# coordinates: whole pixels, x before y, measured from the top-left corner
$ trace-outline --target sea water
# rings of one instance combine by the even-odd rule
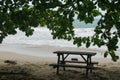
[[[73,45],[73,41],[62,40],[60,39],[61,40],[55,39],[54,40],[52,34],[51,36],[51,31],[46,28],[35,28],[34,31],[33,35],[28,37],[25,36],[25,33],[22,32],[18,30],[17,34],[15,35],[10,35],[6,37],[3,41],[3,44],[6,44],[4,43],[9,44],[24,44],[39,45],[45,45],[54,46],[69,47],[75,47],[75,45]],[[74,29],[75,31],[76,36],[92,36],[94,33],[94,29],[92,28],[76,28]]]
[[[53,38],[51,34],[51,31],[49,30],[45,27],[37,27],[39,28],[35,28],[34,31],[33,35],[29,37],[27,37],[26,38],[25,33],[21,32],[22,31],[17,30],[17,34],[15,35],[10,35],[6,37],[3,41],[3,43],[12,44],[25,44],[40,45],[50,45],[54,46],[69,47],[74,47],[75,45],[74,46],[72,41],[60,40],[57,39],[53,40]],[[75,20],[73,24],[75,27],[74,31],[75,31],[76,36],[92,36],[94,33],[94,29],[97,24],[97,20],[94,21],[93,24],[85,24],[84,22],[80,22],[77,20]]]
[[[26,46],[30,45],[41,46],[45,45],[48,46],[46,45],[50,46],[54,46],[58,47],[57,46],[65,48],[63,47],[76,47],[76,45],[73,45],[73,41],[62,40],[54,39],[53,41],[53,36],[51,35],[51,31],[45,27],[37,27],[39,28],[35,28],[34,31],[33,35],[28,37],[25,36],[25,33],[18,30],[17,29],[17,34],[15,35],[10,35],[8,36],[4,39],[2,44],[10,45],[28,45]],[[94,30],[94,29],[97,24],[97,20],[95,20],[93,24],[86,24],[82,22],[79,22],[77,19],[74,23],[74,26],[76,26],[74,30],[77,37],[78,36],[92,36],[94,33],[95,35]],[[90,48],[94,50],[100,49],[102,52],[102,50],[106,50],[107,48],[104,46],[100,48],[99,48],[96,46],[91,46]],[[27,53],[24,54],[30,53],[27,55],[31,54],[34,55],[38,55],[39,53],[37,52],[33,54],[31,50],[31,52],[26,50],[27,51],[23,51]],[[21,47],[18,47],[18,49],[16,49],[17,46],[16,47],[12,46],[13,47],[18,51],[20,52],[22,51]],[[8,51],[12,50],[11,47],[11,46],[8,49]],[[80,46],[83,48],[85,48],[85,45],[82,45],[84,46]],[[120,50],[118,49],[117,53],[119,53]],[[0,50],[2,50],[5,48],[1,48]],[[120,42],[118,44],[120,47]],[[5,50],[7,50],[6,48]]]

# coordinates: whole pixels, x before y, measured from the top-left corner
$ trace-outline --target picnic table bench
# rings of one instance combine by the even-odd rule
[[[58,59],[57,63],[53,64],[51,64],[49,65],[54,67],[52,68],[57,68],[57,70],[56,74],[59,74],[59,67],[63,67],[63,69],[64,71],[66,67],[77,68],[85,68],[86,70],[86,76],[88,76],[89,69],[91,73],[93,68],[94,70],[94,67],[95,69],[94,64],[98,64],[98,62],[95,62],[91,61],[92,56],[95,56],[96,54],[97,53],[89,52],[85,52],[71,51],[56,51],[52,53],[57,54],[58,58]],[[83,61],[79,61],[77,58],[73,58],[70,60],[66,60],[66,58],[70,55],[80,55],[82,57]],[[78,63],[76,64],[66,64],[68,63]],[[86,64],[84,65],[79,65],[81,64]]]

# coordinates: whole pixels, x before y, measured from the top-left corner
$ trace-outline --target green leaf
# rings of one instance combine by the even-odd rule
[[[76,45],[79,47],[83,45],[86,45],[86,47],[89,47],[92,42],[94,44],[92,45],[97,45],[98,47],[105,46],[108,48],[107,52],[105,52],[104,57],[108,57],[106,56],[110,55],[114,61],[118,60],[119,58],[116,54],[115,52],[119,46],[118,47],[118,43],[120,38],[120,9],[119,0],[61,0],[63,1],[59,0],[0,0],[0,42],[2,42],[4,38],[10,34],[17,34],[16,29],[20,29],[21,31],[25,32],[26,36],[29,36],[33,34],[33,30],[31,30],[35,27],[48,25],[47,26],[47,27],[50,31],[51,29],[51,35],[52,33],[54,39],[64,39],[69,41],[70,40],[74,42],[72,43]],[[96,16],[99,16],[95,31],[93,36],[84,36],[82,37],[77,35],[75,32],[73,23],[76,18],[81,22],[81,21],[86,23],[93,23],[94,19],[95,21]],[[81,25],[82,24],[78,25],[81,26]],[[101,11],[102,9],[102,13]]]
[[[90,40],[88,36],[86,45],[87,49],[90,45]]]
[[[97,10],[93,10],[93,16],[95,17],[101,15],[101,13]]]
[[[107,50],[104,54],[104,57],[107,57],[109,53]]]
[[[116,56],[114,51],[112,51],[114,50],[110,51],[110,55],[111,55],[113,61],[117,61],[119,58],[119,56]]]
[[[27,29],[26,36],[28,36],[32,35],[34,30],[32,29]]]
[[[115,55],[116,59],[119,59],[119,56],[116,55],[116,57]]]
[[[8,4],[12,4],[12,1],[10,0],[6,0],[5,4],[8,5]]]

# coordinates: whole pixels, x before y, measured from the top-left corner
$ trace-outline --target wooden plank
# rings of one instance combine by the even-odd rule
[[[82,61],[69,61],[67,60],[63,62],[67,63],[65,62],[72,63],[81,63],[86,64],[86,62]],[[91,62],[91,64],[98,64],[98,62]],[[62,64],[62,61],[61,62]]]
[[[55,68],[59,66],[60,67],[67,67],[80,68],[86,68],[93,69],[95,67],[91,66],[86,66],[80,65],[76,65],[64,64],[50,64],[50,66],[53,66]]]
[[[76,55],[88,55],[93,56],[97,54],[93,52],[86,52],[74,51],[56,51],[52,53],[59,54],[69,54],[73,55],[71,54]]]

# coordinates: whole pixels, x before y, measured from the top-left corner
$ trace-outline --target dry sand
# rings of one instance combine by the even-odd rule
[[[60,70],[60,75],[56,75],[56,69],[54,69],[48,64],[55,63],[57,59],[57,57],[53,57],[45,56],[47,57],[41,56],[32,56],[20,54],[14,52],[6,51],[0,51],[0,80],[120,80],[120,61],[116,62],[112,62],[109,58],[94,58],[94,60],[99,62],[99,64],[95,66],[98,67],[91,73],[90,73],[88,78],[85,77],[85,69],[75,69],[67,68],[67,70],[65,71]],[[56,48],[51,48],[48,50],[46,51],[52,52]],[[45,50],[45,46],[43,47],[39,47],[39,49],[44,50]],[[34,48],[28,47],[33,50],[36,49]],[[56,49],[57,51],[58,49],[58,48]]]

